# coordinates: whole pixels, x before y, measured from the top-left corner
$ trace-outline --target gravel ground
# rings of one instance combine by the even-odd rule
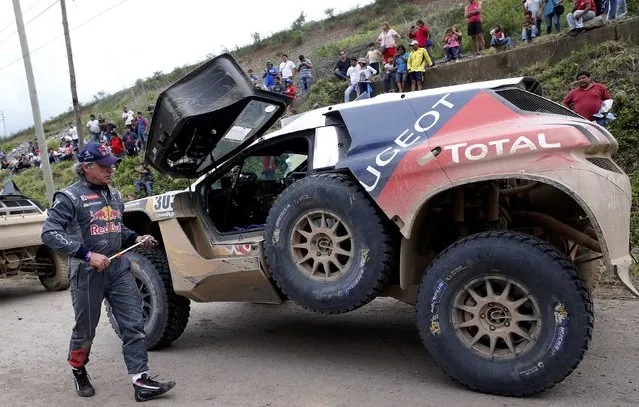
[[[184,335],[169,348],[150,353],[151,373],[162,379],[174,379],[179,384],[165,398],[154,401],[152,405],[215,406],[451,406],[639,406],[639,337],[634,328],[639,320],[639,302],[608,295],[596,301],[596,319],[593,343],[584,360],[572,375],[556,387],[540,395],[523,399],[498,397],[475,393],[453,383],[435,365],[419,342],[412,308],[391,299],[379,299],[360,310],[340,316],[318,316],[302,310],[292,304],[273,306],[239,303],[193,304],[192,317]],[[100,322],[89,368],[97,393],[91,400],[76,396],[65,356],[73,317],[68,292],[47,293],[34,281],[0,281],[0,406],[117,406],[134,405],[131,385],[122,360],[120,342],[110,327],[104,314]]]

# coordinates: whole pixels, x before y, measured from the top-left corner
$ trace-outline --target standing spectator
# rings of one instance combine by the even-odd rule
[[[411,29],[409,33],[409,38],[418,41],[420,47],[425,48],[431,60],[434,60],[431,50],[433,44],[430,36],[429,27],[425,25],[423,20],[420,19],[416,21],[416,26],[411,26]]]
[[[285,95],[294,99],[297,95],[297,91],[293,84],[293,80],[289,78],[286,81],[285,87],[286,85]]]
[[[506,48],[510,48],[512,43],[512,39],[510,37],[506,37],[500,25],[496,24],[493,28],[490,33],[492,38],[489,46],[494,47],[506,46]]]
[[[584,31],[585,31],[584,22],[588,21],[596,17],[594,0],[576,0],[572,12],[567,15],[567,22],[570,28],[568,35],[575,36]]]
[[[90,119],[87,123],[87,128],[88,128],[91,135],[92,135],[93,141],[100,143],[100,134],[101,132],[98,120],[96,120],[95,115],[91,114]]]
[[[125,106],[123,106],[123,112],[121,116],[124,121],[125,128],[127,125],[131,125],[133,120],[134,120],[134,115],[133,111],[129,109]]]
[[[281,82],[281,78],[278,76],[279,77],[275,77],[275,83],[271,88],[271,92],[282,94],[285,93],[285,87]]]
[[[138,110],[137,115],[137,122],[136,120],[137,128],[137,133],[140,141],[140,145],[141,149],[145,149],[146,139],[148,135],[149,125],[149,121],[145,118],[143,116],[142,112]]]
[[[610,93],[604,85],[592,81],[590,73],[586,71],[580,71],[577,76],[577,83],[578,87],[571,90],[563,99],[563,104],[574,111],[581,116],[590,121],[595,121],[597,117],[594,115],[603,114],[604,119],[612,107],[613,101]]]
[[[397,69],[396,76],[396,82],[399,92],[402,93],[405,91],[405,87],[408,81],[408,76],[407,62],[409,58],[409,55],[403,45],[400,45],[397,50],[395,61]]]
[[[422,90],[423,75],[424,75],[426,66],[432,66],[433,64],[425,48],[420,47],[417,40],[413,40],[411,43],[413,50],[410,54],[407,65],[411,81],[411,91]]]
[[[395,64],[395,57],[391,55],[388,60],[384,66],[384,71],[383,84],[385,93],[389,93],[394,92],[396,85],[395,79],[397,70],[397,66]]]
[[[373,97],[373,92],[371,82],[374,77],[379,71],[370,66],[367,66],[367,62],[365,58],[361,58],[358,60],[359,70],[359,81],[358,79],[359,94],[368,93],[369,97]]]
[[[607,13],[608,19],[613,20],[617,18],[617,16],[621,17],[627,14],[627,0],[609,0],[607,7],[606,6],[603,11],[605,15]]]
[[[334,73],[337,78],[344,80],[349,80],[347,72],[351,65],[351,61],[347,59],[345,51],[340,51],[338,60],[334,68]]]
[[[369,50],[366,54],[366,59],[369,66],[371,68],[378,72],[380,71],[379,62],[383,57],[382,53],[376,49],[376,46],[374,42],[369,43]]]
[[[350,66],[347,71],[348,76],[350,81],[350,86],[345,90],[344,95],[344,101],[349,103],[350,99],[350,95],[354,89],[356,91],[356,95],[359,96],[359,89],[358,84],[360,73],[360,69],[357,63],[357,58],[350,58]]]
[[[124,140],[124,144],[127,151],[128,156],[133,157],[137,156],[137,135],[132,131],[130,126],[125,128],[125,132],[123,136]]]
[[[78,147],[78,133],[76,127],[73,123],[68,123],[69,127],[68,134],[72,141],[74,151],[77,151]]]
[[[391,28],[388,22],[382,22],[382,31],[378,37],[376,42],[380,43],[384,60],[384,64],[388,62],[390,57],[394,57],[396,54],[396,41],[400,41],[401,37],[395,30]]]
[[[485,42],[483,34],[481,14],[482,8],[482,2],[475,0],[469,0],[469,5],[466,6],[465,13],[468,23],[468,35],[472,38],[473,46],[476,55],[480,55],[480,53],[485,47]]]
[[[144,189],[145,193],[145,196],[152,196],[152,187],[153,177],[152,173],[150,169],[146,163],[142,163],[141,166],[136,169],[140,174],[139,180],[136,180],[135,185],[136,192]]]
[[[275,79],[279,74],[278,70],[273,65],[272,61],[267,61],[265,70],[262,75],[264,82],[264,86],[266,90],[272,91],[272,87],[273,87],[275,83]]]
[[[281,79],[286,83],[287,78],[288,79],[292,79],[295,72],[296,67],[294,63],[292,61],[288,60],[288,58],[287,54],[283,54],[282,57],[282,62],[279,69],[281,74]]]
[[[457,37],[457,35],[453,32],[452,28],[446,29],[446,31],[444,36],[442,40],[446,56],[446,61],[449,62],[455,59],[455,62],[459,62],[458,55],[459,43]]]
[[[524,11],[530,11],[533,18],[536,31],[534,35],[537,36],[541,35],[541,31],[543,4],[543,0],[526,0],[524,3]]]
[[[28,144],[27,149],[27,153],[35,154],[35,146],[33,142],[34,141],[29,141]]]
[[[106,140],[107,145],[109,141],[108,123],[108,119],[102,118],[102,114],[98,114],[98,121],[100,129],[100,136],[105,138]]]
[[[547,34],[551,34],[552,30],[552,23],[554,19],[554,25],[557,33],[561,33],[560,14],[559,15],[556,10],[556,6],[560,4],[561,0],[544,0],[543,13],[545,17],[546,25],[546,30]]]
[[[115,131],[114,130],[111,134],[109,145],[111,149],[112,154],[118,158],[122,158],[124,151],[124,145],[123,140],[119,137]]]
[[[306,94],[310,89],[312,85],[312,62],[307,58],[303,55],[299,55],[299,60],[300,62],[297,68],[298,69],[300,85],[302,94]]]

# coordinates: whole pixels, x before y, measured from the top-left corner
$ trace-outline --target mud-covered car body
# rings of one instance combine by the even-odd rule
[[[608,270],[613,270],[635,295],[639,295],[629,279],[629,223],[631,196],[629,179],[610,157],[619,146],[607,130],[540,96],[542,86],[532,78],[517,78],[469,84],[403,94],[396,93],[318,109],[298,116],[280,130],[264,134],[284,111],[288,101],[282,96],[253,89],[229,56],[202,66],[161,95],[155,110],[146,160],[157,169],[171,175],[199,179],[186,191],[177,191],[126,203],[125,220],[131,227],[155,232],[162,241],[169,263],[175,292],[197,301],[245,301],[278,302],[283,300],[273,285],[263,257],[263,223],[273,198],[298,178],[327,171],[351,173],[402,235],[397,278],[385,293],[413,303],[419,278],[432,256],[416,253],[430,205],[443,195],[458,188],[492,181],[534,183],[543,190],[535,199],[544,212],[557,217],[567,210],[580,209],[587,224],[579,228],[553,224],[547,225],[560,233],[565,232],[587,249],[599,251]],[[242,225],[225,225],[222,231],[217,225],[228,220],[221,213],[240,198],[230,193],[211,201],[211,190],[222,186],[232,191],[238,187],[222,181],[237,165],[253,155],[263,156],[270,152],[288,152],[300,158],[300,165],[276,180],[254,179],[243,187],[242,198],[254,199],[250,211],[263,210]],[[248,134],[218,143],[221,134],[236,125],[238,116],[253,122]],[[487,220],[499,221],[499,212],[492,213],[486,200]],[[593,288],[600,276],[586,275]],[[454,220],[463,223],[464,213]],[[247,209],[239,203],[239,212]]]
[[[0,193],[0,278],[17,277],[25,274],[36,275],[47,289],[52,291],[63,290],[68,287],[67,261],[43,245],[40,235],[47,211],[34,200],[21,194],[14,183],[10,182]]]
[[[123,222],[136,232],[153,234],[161,246],[150,253],[127,252],[143,294],[147,337],[150,349],[168,345],[182,334],[189,318],[189,299],[197,301],[245,301],[275,303],[290,300],[313,312],[332,314],[352,311],[380,296],[390,296],[415,306],[418,332],[431,357],[451,377],[473,389],[499,395],[529,395],[548,389],[568,376],[579,363],[590,343],[594,322],[592,296],[604,271],[614,272],[634,295],[639,296],[629,277],[629,235],[631,192],[629,178],[610,157],[619,149],[614,137],[604,128],[541,96],[541,85],[532,78],[512,78],[401,94],[394,93],[327,107],[283,119],[281,129],[268,133],[291,101],[285,96],[255,89],[234,59],[226,54],[208,61],[161,94],[155,107],[145,159],[161,173],[197,180],[187,189],[126,203]]]

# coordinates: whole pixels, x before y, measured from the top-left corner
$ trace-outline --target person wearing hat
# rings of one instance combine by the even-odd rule
[[[43,243],[57,253],[68,258],[71,299],[75,315],[75,325],[72,331],[68,356],[74,378],[76,391],[82,397],[94,396],[95,391],[85,367],[88,362],[92,344],[101,312],[101,305],[104,298],[109,302],[123,342],[124,361],[133,383],[135,401],[144,401],[166,393],[175,386],[175,382],[160,383],[150,378],[147,365],[148,357],[142,310],[142,300],[130,268],[130,262],[124,257],[109,258],[125,247],[138,243],[143,249],[150,249],[156,242],[151,235],[140,236],[125,226],[122,221],[124,205],[119,191],[111,186],[114,166],[120,159],[112,155],[107,146],[94,142],[88,142],[80,151],[73,169],[80,179],[70,186],[54,194],[52,207],[48,209],[41,236]]]
[[[369,97],[372,97],[372,92],[371,79],[379,72],[371,66],[367,66],[367,61],[365,58],[361,58],[357,61],[360,70],[358,83],[359,89],[359,94],[363,93],[365,92],[369,94]]]
[[[264,81],[264,86],[266,90],[272,91],[272,89],[275,84],[275,77],[279,77],[279,73],[277,69],[273,65],[272,61],[267,61],[266,68],[263,73],[262,77]]]
[[[413,40],[410,44],[413,50],[410,54],[407,62],[407,66],[411,83],[411,91],[422,90],[422,86],[423,76],[427,66],[433,66],[433,62],[425,49],[421,47],[417,40]]]

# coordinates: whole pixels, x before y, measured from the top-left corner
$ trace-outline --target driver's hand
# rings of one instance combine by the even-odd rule
[[[90,260],[89,264],[93,267],[99,272],[101,272],[105,270],[110,264],[110,262],[109,258],[104,255],[97,253],[91,253]]]
[[[144,235],[142,236],[138,236],[136,239],[135,243],[138,243],[143,242],[139,245],[144,249],[150,249],[154,247],[158,243],[156,239],[151,235]]]

